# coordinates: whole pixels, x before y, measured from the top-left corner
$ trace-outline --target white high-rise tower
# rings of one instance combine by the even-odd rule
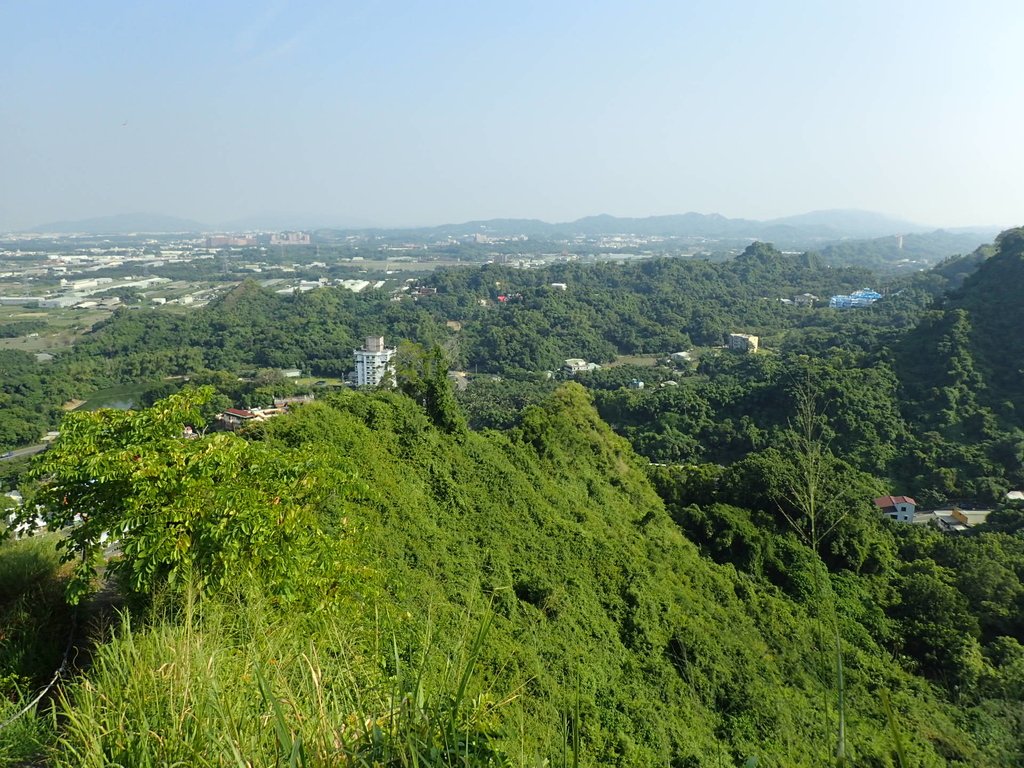
[[[367,336],[365,340],[364,348],[354,350],[356,373],[356,382],[358,386],[378,386],[387,376],[391,369],[395,349],[384,347],[384,336]]]

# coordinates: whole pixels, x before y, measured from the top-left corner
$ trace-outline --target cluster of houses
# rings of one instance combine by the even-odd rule
[[[363,348],[352,350],[355,369],[348,377],[348,384],[361,387],[374,387],[394,382],[394,362],[397,348],[387,347],[383,336],[366,336]],[[228,429],[237,429],[247,423],[263,420],[283,413],[289,405],[299,404],[313,400],[312,395],[275,399],[273,407],[247,409],[231,408],[220,415],[221,427]],[[282,369],[278,372],[286,378],[299,378],[302,374],[301,369]],[[326,381],[319,381],[318,386],[326,385]]]
[[[819,301],[819,297],[810,293],[804,293],[790,298],[783,298],[779,299],[780,303],[790,306],[811,307],[813,306],[815,302]]]
[[[985,522],[993,510],[989,509],[964,509],[955,506],[951,508],[925,511],[917,511],[917,503],[912,497],[888,495],[874,499],[874,503],[883,516],[898,522],[916,524],[934,524],[945,533],[960,533]],[[1017,498],[1007,494],[1008,499]],[[1009,493],[1022,493],[1018,491]]]
[[[304,395],[274,399],[272,407],[246,409],[236,408],[230,408],[219,414],[217,425],[221,430],[234,431],[253,423],[263,421],[286,412],[292,405],[307,403],[313,401],[314,397],[308,394]]]

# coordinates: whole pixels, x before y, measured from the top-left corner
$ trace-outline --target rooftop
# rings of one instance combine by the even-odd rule
[[[916,506],[917,502],[913,498],[905,496],[893,496],[885,496],[874,499],[874,504],[879,507],[884,509],[885,508],[893,507],[899,504],[908,504]]]

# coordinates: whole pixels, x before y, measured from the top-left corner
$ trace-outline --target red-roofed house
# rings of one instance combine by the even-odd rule
[[[912,498],[905,496],[890,496],[881,497],[874,499],[874,504],[879,507],[883,514],[894,520],[902,522],[913,522],[916,505],[916,501]]]

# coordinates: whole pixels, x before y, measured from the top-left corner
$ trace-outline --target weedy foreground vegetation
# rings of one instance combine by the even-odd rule
[[[110,566],[135,608],[93,653],[88,668],[66,682],[51,709],[38,708],[18,739],[49,765],[738,765],[756,756],[762,766],[834,764],[837,692],[832,647],[819,629],[826,606],[811,599],[822,560],[780,521],[778,533],[730,531],[736,548],[763,546],[750,564],[716,563],[683,535],[672,515],[743,519],[750,512],[663,503],[633,450],[601,421],[582,387],[566,385],[542,405],[528,408],[514,430],[468,431],[443,381],[421,381],[413,397],[395,392],[340,393],[246,434],[180,439],[208,392],[178,394],[147,411],[74,414],[56,447],[39,464],[40,498],[64,510],[105,509],[63,540],[88,553],[67,578],[71,597],[82,597],[101,528],[120,520],[123,555]],[[973,674],[954,689],[929,682],[892,651],[907,628],[869,593],[893,588],[892,578],[831,566],[827,575],[834,592],[845,678],[847,765],[1010,765],[1021,753],[1012,728],[1020,703],[1001,670],[974,646],[966,650]],[[870,516],[881,546],[894,546],[894,535],[865,506],[848,514]],[[23,543],[5,545],[5,559]]]

